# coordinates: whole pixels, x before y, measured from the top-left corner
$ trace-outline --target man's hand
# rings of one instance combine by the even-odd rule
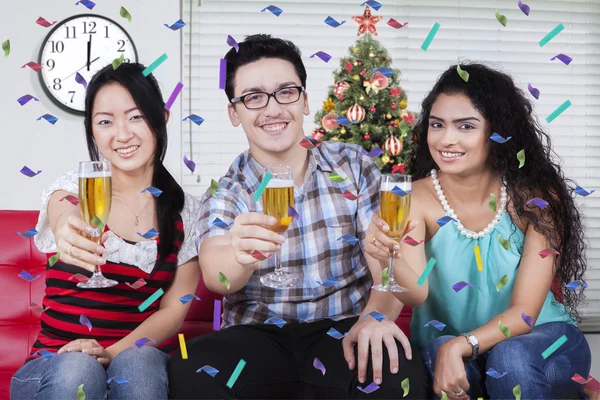
[[[238,215],[229,233],[236,260],[241,265],[256,270],[262,265],[262,262],[257,260],[251,256],[252,251],[257,250],[266,255],[272,253],[281,248],[281,245],[284,241],[284,237],[268,229],[278,221],[274,218],[263,214],[252,212]]]
[[[111,354],[99,344],[96,340],[92,339],[77,339],[67,344],[60,349],[57,353],[58,354],[69,352],[81,352],[89,355],[94,357],[105,367],[109,365],[113,358]]]
[[[367,367],[369,356],[369,346],[371,350],[373,374],[373,379],[376,384],[382,383],[382,367],[383,361],[382,344],[386,345],[390,361],[390,370],[392,374],[396,374],[399,369],[399,361],[397,345],[395,339],[401,343],[405,351],[406,359],[412,360],[412,351],[410,343],[407,337],[393,321],[385,319],[380,322],[371,317],[364,318],[362,314],[342,342],[344,352],[344,356],[351,370],[355,368],[354,346],[358,344],[358,377],[360,382],[364,384],[367,373]]]

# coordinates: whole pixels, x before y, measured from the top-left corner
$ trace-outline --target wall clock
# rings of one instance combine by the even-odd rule
[[[75,80],[78,72],[88,83],[95,73],[123,54],[125,62],[138,62],[137,51],[131,38],[125,29],[110,19],[102,16],[91,14],[82,14],[73,16],[60,22],[52,29],[44,40],[40,50],[38,63],[43,66],[39,75],[41,84],[47,94],[53,102],[63,109],[73,114],[84,115],[85,86]]]

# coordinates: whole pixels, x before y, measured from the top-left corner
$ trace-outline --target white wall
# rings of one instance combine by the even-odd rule
[[[179,1],[98,0],[95,8],[91,11],[81,5],[75,6],[75,0],[40,0],[18,1],[0,0],[4,12],[0,13],[0,43],[9,38],[11,42],[11,54],[6,58],[0,53],[0,135],[2,139],[0,147],[0,209],[39,209],[41,191],[61,174],[67,171],[77,169],[78,162],[88,159],[82,117],[69,114],[52,103],[41,87],[37,73],[28,68],[20,69],[22,65],[30,61],[38,61],[38,54],[43,40],[52,28],[44,28],[34,22],[41,16],[50,21],[60,21],[73,15],[91,13],[111,18],[127,30],[137,48],[139,62],[148,65],[166,51],[168,58],[154,73],[160,83],[164,99],[168,98],[181,76],[180,31],[172,31],[164,27],[163,23],[171,24],[181,17]],[[181,98],[171,108],[172,115],[168,126],[169,136],[169,149],[166,159],[166,166],[179,182],[182,164],[181,145]],[[33,178],[29,178],[19,172],[24,165],[44,172]],[[23,107],[15,100],[25,94],[30,94],[40,99],[37,103],[32,101]],[[47,112],[60,119],[54,126],[37,118]],[[120,6],[125,7],[133,17],[131,24],[119,15]]]

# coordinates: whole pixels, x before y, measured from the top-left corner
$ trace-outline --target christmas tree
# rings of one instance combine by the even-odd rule
[[[362,22],[365,16],[371,17],[368,5],[363,16],[353,18],[360,18],[359,40],[348,50],[348,55],[340,60],[340,68],[334,71],[334,85],[329,87],[328,97],[323,103],[323,108],[315,114],[315,123],[319,126],[313,130],[311,135],[314,139],[338,141],[361,145],[367,152],[380,148],[384,154],[374,159],[378,167],[383,173],[411,173],[405,168],[413,152],[415,139],[413,135],[413,128],[417,115],[407,111],[407,97],[399,85],[400,70],[392,68],[392,61],[387,51],[369,32],[376,32],[373,24],[367,25]]]

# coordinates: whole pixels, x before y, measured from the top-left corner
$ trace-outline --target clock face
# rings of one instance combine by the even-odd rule
[[[137,51],[128,33],[119,25],[110,19],[96,15],[85,14],[72,17],[55,26],[44,41],[40,53],[39,62],[43,67],[40,73],[40,79],[45,91],[55,103],[66,110],[83,116],[86,88],[75,80],[78,72],[88,83],[95,73],[107,65],[111,64],[114,59],[124,56],[124,62],[137,62]]]

